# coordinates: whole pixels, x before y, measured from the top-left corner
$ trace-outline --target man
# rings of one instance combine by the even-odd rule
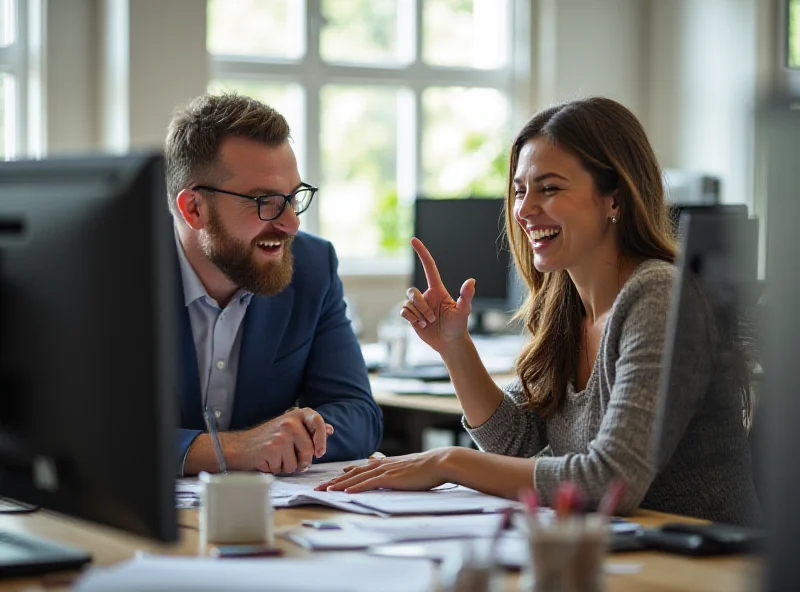
[[[181,299],[182,377],[178,458],[183,474],[220,470],[209,435],[205,432],[204,409],[216,420],[228,469],[286,473],[307,468],[315,458],[331,461],[365,458],[376,450],[382,435],[382,415],[372,397],[363,356],[346,315],[335,252],[329,242],[299,231],[299,215],[307,209],[317,189],[302,182],[289,140],[289,128],[282,114],[255,100],[234,94],[199,97],[175,114],[169,126],[165,149],[169,206],[174,219],[177,252],[182,284]]]

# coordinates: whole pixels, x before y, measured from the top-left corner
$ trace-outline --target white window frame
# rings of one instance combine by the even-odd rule
[[[404,162],[402,157],[398,157],[398,199],[410,204],[422,191],[423,171],[419,146],[422,135],[422,92],[429,87],[457,86],[496,89],[510,98],[512,123],[517,123],[526,111],[530,76],[530,46],[519,39],[529,39],[530,21],[528,2],[524,0],[510,0],[509,13],[511,35],[508,41],[508,63],[504,68],[495,70],[432,66],[422,62],[423,0],[409,0],[414,17],[414,60],[406,65],[379,66],[326,63],[320,55],[319,38],[323,20],[321,0],[305,0],[305,52],[299,59],[256,59],[238,56],[214,54],[209,55],[211,79],[225,79],[293,83],[301,86],[305,93],[305,117],[302,131],[305,153],[303,161],[305,176],[314,183],[321,179],[320,152],[320,91],[323,86],[333,84],[362,84],[368,86],[393,85],[408,90],[409,103],[401,107],[400,117],[413,118],[410,135],[413,149],[398,150],[398,154],[413,155],[413,162]],[[343,275],[408,275],[412,264],[410,255],[362,260],[342,258],[339,269]],[[311,207],[304,215],[303,225],[312,233],[319,230],[319,210],[313,202]]]
[[[789,68],[789,15],[790,5],[792,0],[784,0],[780,17],[780,29],[779,42],[781,46],[780,51],[780,55],[782,62],[782,67],[785,73],[785,83],[786,89],[791,96],[796,97],[800,97],[800,67]]]
[[[42,156],[44,127],[41,86],[44,66],[43,61],[43,31],[45,0],[13,0],[16,37],[13,43],[6,47],[0,48],[0,73],[14,76],[13,97],[13,110],[9,119],[13,133],[13,150],[4,158],[13,159]]]

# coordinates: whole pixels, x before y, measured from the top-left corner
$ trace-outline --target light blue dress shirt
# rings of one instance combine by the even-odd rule
[[[177,230],[175,236],[183,287],[185,304],[188,311],[197,358],[202,399],[198,404],[212,409],[216,415],[218,429],[224,431],[229,429],[233,408],[240,349],[242,337],[242,323],[252,296],[250,292],[240,289],[233,296],[227,306],[223,308],[209,295],[188,260],[178,237]]]

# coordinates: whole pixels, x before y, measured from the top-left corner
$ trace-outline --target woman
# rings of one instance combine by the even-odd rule
[[[669,398],[677,404],[669,413],[672,423],[653,443],[670,289],[676,276],[674,243],[664,201],[660,168],[642,127],[630,110],[607,98],[592,98],[550,107],[527,121],[512,145],[505,225],[516,264],[531,291],[521,311],[532,338],[517,360],[518,383],[505,393],[497,387],[482,364],[466,328],[475,286],[471,278],[463,284],[457,302],[446,292],[431,255],[418,239],[411,241],[425,269],[429,287],[424,293],[412,287],[401,314],[424,341],[442,355],[464,411],[464,425],[482,451],[454,447],[370,462],[319,487],[356,492],[377,488],[426,489],[451,481],[494,495],[515,498],[520,490],[534,486],[546,503],[552,503],[559,484],[567,480],[579,485],[594,506],[613,482],[622,479],[628,487],[617,511],[623,514],[642,507],[739,524],[754,524],[759,518],[739,394],[730,377],[739,375],[715,358],[715,325],[698,291],[696,300],[697,334],[681,375],[688,377]]]

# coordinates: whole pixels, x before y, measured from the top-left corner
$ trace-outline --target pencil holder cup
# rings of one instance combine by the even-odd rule
[[[270,545],[274,543],[273,511],[270,495],[270,489],[274,478],[270,475],[261,473],[233,472],[225,474],[211,474],[203,472],[198,476],[203,484],[201,491],[200,524],[201,538],[209,543],[231,544],[246,543],[266,543]]]
[[[583,516],[574,516],[561,520],[540,521],[536,518],[528,518],[525,528],[529,545],[529,562],[525,574],[521,579],[521,589],[526,592],[602,592],[604,585],[603,563],[608,551],[609,528],[606,517],[596,514],[590,514]]]

